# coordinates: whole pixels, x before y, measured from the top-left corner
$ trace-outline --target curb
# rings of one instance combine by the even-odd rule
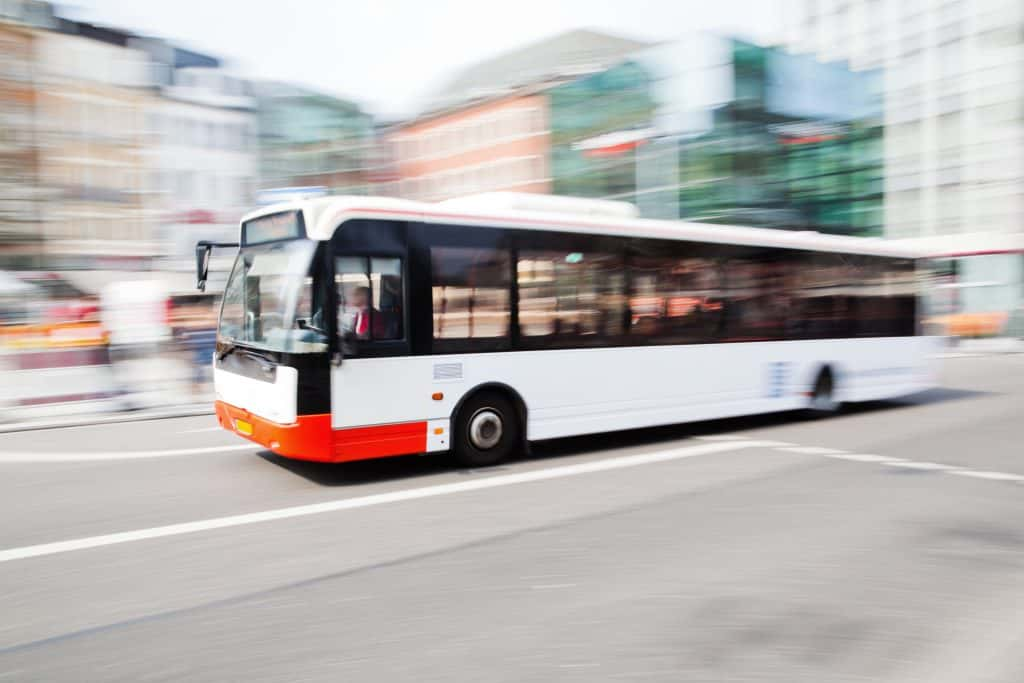
[[[121,413],[113,415],[84,415],[62,419],[29,421],[5,424],[0,424],[0,434],[29,431],[132,422],[209,415],[214,415],[213,405],[199,405],[174,408]]]

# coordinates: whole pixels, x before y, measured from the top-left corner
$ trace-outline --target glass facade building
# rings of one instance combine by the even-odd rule
[[[613,68],[550,88],[552,174],[554,193],[634,201],[645,216],[869,236],[882,233],[882,123],[878,72],[853,72],[843,64],[828,64],[735,40],[702,35],[642,51],[636,57]]]
[[[635,193],[637,182],[636,171],[637,141],[645,139],[657,107],[652,88],[651,76],[642,65],[634,61],[626,61],[609,69],[558,85],[547,91],[550,114],[551,147],[550,154],[554,194],[588,197],[630,198]]]
[[[372,117],[355,103],[286,84],[274,83],[258,83],[256,89],[259,100],[259,112],[261,184],[264,188],[287,186],[323,186],[333,193],[368,194],[368,174],[374,149],[374,125]]]
[[[684,215],[692,218],[859,235],[881,235],[882,225],[882,125],[877,72],[853,72],[840,64],[823,64],[807,58],[790,56],[778,50],[732,40],[733,100],[712,110],[712,129],[684,144],[682,170],[687,179],[699,180],[710,171],[713,177],[726,179],[707,195],[699,191],[700,183],[682,192],[680,200]]]

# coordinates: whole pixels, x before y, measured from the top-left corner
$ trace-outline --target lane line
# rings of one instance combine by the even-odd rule
[[[733,435],[723,434],[721,435],[712,435],[695,437],[697,440],[713,442],[722,441],[732,441],[743,440],[747,438],[739,435]]]
[[[713,435],[692,437],[696,440],[711,442],[727,442],[748,440],[756,437],[736,435]],[[797,445],[790,442],[783,441],[771,440],[770,442],[772,448],[783,449],[783,447],[794,447]]]
[[[143,459],[192,455],[248,450],[265,450],[261,445],[246,443],[221,446],[145,451],[60,453],[0,452],[0,464],[15,463],[57,463]]]
[[[800,454],[813,455],[832,455],[846,453],[843,450],[823,447],[809,446],[793,446],[791,447],[781,447],[777,449],[787,452]]]
[[[812,455],[818,455],[828,458],[885,465],[885,466],[924,471],[935,471],[953,475],[996,481],[1017,482],[1024,482],[1024,475],[1004,472],[974,470],[958,465],[953,465],[924,461],[916,461],[893,457],[870,454],[862,454],[848,453],[830,448],[807,446],[809,447],[775,448],[780,451]]]
[[[710,443],[588,462],[503,475],[311,504],[188,522],[36,545],[12,548],[0,551],[0,563],[138,541],[200,532],[305,516],[341,511],[480,490],[672,461],[699,456],[773,445],[775,441],[752,441]]]
[[[859,462],[888,464],[886,463],[907,462],[903,459],[887,456],[883,456],[867,454],[834,453],[832,454],[822,454],[824,457]]]
[[[958,469],[957,467],[940,463],[913,461],[887,461],[880,463],[886,466],[928,471],[948,471]]]
[[[970,477],[989,480],[1004,481],[1011,481],[1020,482],[1024,481],[1024,475],[991,471],[980,471],[964,469],[956,469],[948,473],[953,475]]]

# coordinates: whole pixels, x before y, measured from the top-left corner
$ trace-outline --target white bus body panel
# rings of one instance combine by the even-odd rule
[[[214,368],[214,382],[216,399],[261,417],[280,424],[291,424],[297,421],[297,398],[298,372],[294,367],[276,366],[274,382],[267,382]]]
[[[935,383],[929,359],[936,347],[936,338],[926,337],[873,338],[526,351],[385,358],[348,359],[331,371],[332,423],[333,429],[414,421],[448,419],[467,392],[486,383],[507,385],[521,396],[527,408],[527,438],[544,439],[666,424],[803,408],[820,369],[827,364],[834,372],[837,401],[862,401],[894,398],[927,388]],[[431,398],[440,391],[443,400]]]

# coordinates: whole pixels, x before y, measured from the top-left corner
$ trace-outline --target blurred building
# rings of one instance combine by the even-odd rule
[[[255,86],[258,103],[259,135],[259,181],[262,188],[305,186],[323,186],[333,193],[346,194],[370,194],[373,180],[371,169],[375,159],[375,134],[373,118],[354,102],[285,83],[273,82],[258,82]]]
[[[54,30],[36,31],[33,42],[37,70],[36,129],[39,151],[39,179],[45,203],[42,219],[48,267],[141,267],[156,250],[156,236],[144,213],[145,146],[144,113],[154,98],[150,91],[147,54],[130,46],[132,34],[60,18]]]
[[[439,94],[424,114],[391,130],[404,196],[433,200],[488,190],[510,190],[625,200],[636,203],[644,216],[876,236],[882,230],[882,121],[878,71],[855,72],[846,67],[714,35],[691,34],[672,42],[649,44],[586,31],[573,31],[468,68]]]
[[[546,91],[550,130],[550,156],[552,187],[555,194],[634,201],[642,180],[638,175],[638,154],[641,147],[648,142],[653,133],[652,124],[658,104],[654,98],[652,76],[642,64],[628,58],[607,68],[553,86]]]
[[[35,119],[36,83],[35,30],[55,27],[56,23],[50,4],[36,0],[7,0],[0,3],[0,268],[36,268],[43,262],[42,213],[44,206],[39,185],[39,153]]]
[[[252,206],[258,169],[257,102],[249,82],[224,69],[216,58],[150,40],[145,47],[152,60],[155,93],[146,110],[147,146],[146,151],[146,173],[149,183],[146,206],[148,219],[156,226],[162,242],[161,254],[173,258],[190,260],[195,242],[200,239],[231,240],[236,237],[238,218]]]
[[[571,164],[572,145],[582,139],[646,124],[643,116],[621,116],[630,106],[624,104],[636,88],[631,70],[620,67],[629,55],[648,44],[591,31],[577,29],[470,66],[458,74],[432,99],[421,116],[393,127],[386,136],[393,152],[402,195],[417,199],[438,200],[476,192],[503,190],[546,193],[554,191],[553,166]],[[605,105],[616,102],[612,107],[593,106],[582,110],[578,105],[580,91],[602,91]],[[560,86],[618,68],[620,78],[611,76],[571,90],[558,90]],[[593,195],[618,191],[620,185],[591,182],[586,189]],[[554,155],[555,147],[569,154]]]
[[[842,63],[821,63],[812,57],[790,55],[779,49],[708,34],[697,34],[657,46],[637,57],[653,74],[658,105],[655,139],[640,151],[638,203],[646,214],[700,221],[869,236],[882,234],[882,115],[878,71],[853,71]]]
[[[0,20],[0,268],[21,266],[30,267],[38,264],[41,248],[39,236],[41,203],[38,194],[38,157],[34,129],[35,88],[33,81],[33,33],[27,29]]]
[[[1024,4],[1018,0],[949,0],[930,2],[916,0],[791,0],[788,16],[791,21],[789,42],[794,51],[813,53],[825,59],[847,59],[855,69],[882,69],[885,112],[885,236],[915,239],[933,254],[977,254],[958,263],[959,309],[967,311],[1007,310],[1024,300],[1024,256],[1018,251],[983,254],[989,242],[1005,245],[1024,244]]]

